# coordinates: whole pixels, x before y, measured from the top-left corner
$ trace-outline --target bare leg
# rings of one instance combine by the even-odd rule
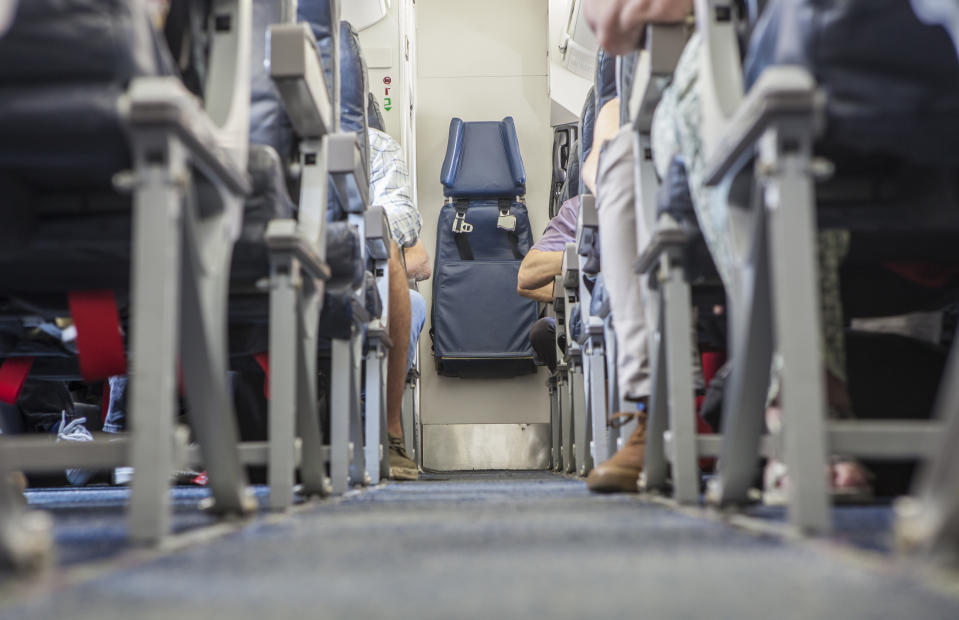
[[[391,246],[391,257],[389,261],[389,336],[392,344],[388,356],[387,385],[387,423],[389,433],[398,437],[403,437],[401,418],[402,402],[407,371],[410,332],[411,312],[407,276],[396,243]]]

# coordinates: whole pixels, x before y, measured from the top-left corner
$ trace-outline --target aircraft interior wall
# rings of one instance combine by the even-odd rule
[[[424,220],[423,240],[432,255],[435,244],[437,217],[444,201],[439,176],[445,153],[450,119],[457,116],[467,121],[514,117],[527,177],[527,201],[533,232],[537,238],[548,222],[548,189],[550,180],[551,132],[547,52],[548,0],[489,0],[481,3],[468,0],[420,0],[416,3],[417,49],[418,60],[416,136],[418,205]],[[422,413],[425,466],[440,469],[497,468],[530,468],[545,465],[546,451],[534,449],[547,435],[549,409],[544,386],[546,372],[505,380],[469,380],[436,376],[431,356],[428,321],[420,342],[422,375]],[[429,304],[430,288],[428,281],[420,289]],[[510,448],[518,443],[530,449],[517,450],[510,458]]]

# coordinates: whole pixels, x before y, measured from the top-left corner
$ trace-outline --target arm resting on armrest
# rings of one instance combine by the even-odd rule
[[[532,299],[538,302],[549,303],[553,303],[553,291],[554,285],[552,282],[542,287],[530,290],[517,287],[517,293],[521,296]]]
[[[531,249],[521,263],[518,275],[518,290],[532,291],[552,283],[554,277],[561,273],[563,252],[559,251],[552,251],[546,252],[535,249]]]
[[[432,274],[431,267],[430,257],[423,245],[422,240],[418,240],[413,246],[404,249],[407,273],[409,277],[413,278],[417,281],[422,281],[430,278]]]

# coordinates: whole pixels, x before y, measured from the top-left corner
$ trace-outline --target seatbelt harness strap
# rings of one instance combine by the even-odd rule
[[[34,357],[22,357],[18,358],[7,358],[0,366],[0,401],[9,404],[16,404],[23,386],[28,376],[34,361]]]
[[[498,204],[499,216],[497,222],[497,228],[506,231],[508,235],[512,251],[515,259],[520,260],[524,258],[519,249],[519,239],[516,233],[516,216],[511,214],[512,200],[508,199],[499,199]]]
[[[465,221],[466,214],[468,209],[468,200],[457,200],[454,204],[456,211],[454,218],[452,229],[454,233],[454,238],[461,261],[462,260],[474,260],[474,256],[470,245],[466,235],[473,230],[473,226]]]
[[[80,371],[85,381],[96,381],[103,380],[111,376],[127,374],[126,358],[115,296],[112,290],[98,290],[94,291],[76,291],[68,293],[68,300],[71,316],[77,331],[76,341]]]

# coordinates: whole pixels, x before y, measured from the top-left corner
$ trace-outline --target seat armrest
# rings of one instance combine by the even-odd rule
[[[563,276],[559,275],[554,277],[553,298],[553,311],[558,323],[561,319],[565,311],[565,305],[566,293],[563,281]]]
[[[211,40],[207,75],[204,91],[206,113],[218,130],[219,138],[238,166],[245,170],[248,156],[251,96],[251,74],[252,0],[214,0],[209,24]]]
[[[334,115],[324,74],[319,58],[319,51],[311,29],[307,24],[276,24],[270,27],[270,76],[276,85],[282,99],[285,110],[297,135],[306,139],[316,139],[334,131]]]
[[[575,243],[567,243],[564,250],[562,265],[562,283],[564,288],[574,290],[578,290],[579,270],[579,260]]]
[[[744,155],[752,153],[755,145],[765,130],[775,122],[794,119],[808,121],[815,132],[821,125],[823,99],[817,90],[814,78],[806,69],[796,66],[774,66],[764,70],[721,134],[712,153],[707,162],[705,181],[707,185],[717,185]]]
[[[598,231],[598,215],[595,205],[595,198],[590,195],[585,195],[580,197],[580,209],[576,232],[576,244],[577,250],[582,256],[586,256],[590,247],[594,244],[596,237],[596,231]],[[588,235],[587,231],[592,231]]]
[[[314,249],[298,232],[296,219],[276,219],[269,222],[265,235],[266,243],[272,253],[289,253],[299,260],[302,267],[315,278],[326,281],[330,279],[330,269],[314,250]]]
[[[335,189],[345,210],[351,213],[359,213],[365,211],[369,204],[369,181],[367,169],[362,160],[363,156],[356,132],[340,132],[328,135],[328,169],[333,178]],[[360,196],[362,204],[351,204],[349,196]]]
[[[628,103],[630,116],[637,130],[646,132],[650,130],[654,111],[675,69],[686,43],[687,35],[686,27],[681,24],[649,24],[646,30],[646,44],[639,57],[632,96]]]
[[[124,109],[123,115],[132,133],[132,141],[136,143],[138,134],[158,130],[171,132],[179,138],[190,152],[191,160],[203,175],[215,184],[222,186],[236,195],[246,195],[250,193],[251,187],[246,170],[246,161],[241,167],[237,162],[232,151],[222,140],[222,133],[214,122],[204,111],[198,99],[184,87],[181,81],[174,77],[141,77],[133,80],[121,103]],[[150,156],[148,147],[146,157]]]
[[[663,254],[672,250],[684,248],[691,238],[688,232],[678,227],[664,227],[658,229],[653,235],[649,243],[642,251],[634,265],[634,271],[639,274],[646,274],[652,271],[659,262],[660,258]]]
[[[390,256],[390,230],[388,220],[384,209],[379,206],[372,206],[364,213],[365,223],[364,228],[366,239],[366,243],[369,254],[372,259],[380,261],[388,260]]]

